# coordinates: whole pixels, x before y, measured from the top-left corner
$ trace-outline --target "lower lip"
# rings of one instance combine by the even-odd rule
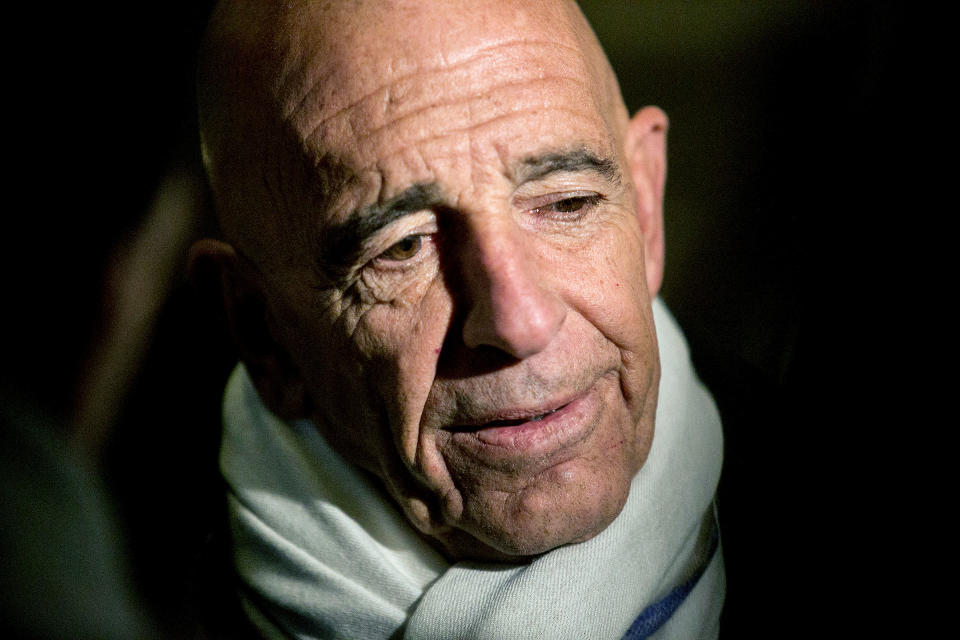
[[[509,457],[516,453],[526,455],[545,455],[554,450],[567,447],[587,437],[592,430],[599,404],[596,390],[592,389],[540,420],[532,420],[514,425],[480,428],[473,431],[463,431],[453,434],[453,443],[472,450],[476,453],[496,458]]]

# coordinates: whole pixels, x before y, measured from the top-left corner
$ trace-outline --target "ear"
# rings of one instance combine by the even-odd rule
[[[189,257],[189,270],[192,281],[202,294],[221,303],[230,333],[239,350],[240,356],[264,404],[277,416],[289,420],[307,417],[308,413],[304,382],[298,368],[278,337],[273,316],[254,268],[245,264],[231,244],[211,239],[203,239],[193,244]]]
[[[664,264],[663,202],[666,175],[666,137],[668,126],[668,118],[662,110],[656,107],[646,107],[635,114],[629,123],[625,143],[626,158],[636,191],[637,211],[644,240],[645,269],[647,284],[651,297],[656,296],[662,283]]]

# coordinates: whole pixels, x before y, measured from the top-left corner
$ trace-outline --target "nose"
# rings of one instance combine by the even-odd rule
[[[531,356],[545,349],[560,330],[566,315],[566,305],[549,284],[549,278],[539,269],[535,257],[524,245],[521,229],[513,228],[473,233],[464,268],[467,287],[468,309],[463,328],[463,341],[468,348],[476,348],[484,345],[494,347],[519,359]]]

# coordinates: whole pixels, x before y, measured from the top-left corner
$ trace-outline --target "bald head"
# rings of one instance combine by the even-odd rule
[[[339,454],[377,476],[412,525],[451,556],[489,559],[531,555],[594,536],[617,516],[651,443],[659,369],[649,300],[659,287],[662,264],[661,206],[665,167],[665,115],[652,107],[629,119],[608,61],[576,4],[565,0],[267,2],[223,1],[213,14],[200,69],[200,121],[206,163],[227,242],[208,241],[201,251],[221,267],[228,313],[248,371],[268,407],[283,418],[309,417]]]
[[[369,167],[362,164],[374,154],[343,147],[343,140],[382,146],[376,128],[398,117],[415,118],[416,113],[443,102],[455,103],[471,93],[481,98],[491,76],[509,82],[571,70],[589,79],[592,86],[582,86],[582,99],[593,103],[613,134],[620,138],[628,120],[616,79],[596,38],[576,4],[565,0],[505,0],[487,3],[464,3],[455,0],[425,3],[415,0],[355,0],[291,2],[227,0],[218,3],[210,22],[199,64],[199,117],[204,160],[212,184],[218,216],[226,236],[257,262],[276,260],[276,243],[312,239],[314,234],[304,210],[314,215],[332,205],[340,191]],[[528,52],[538,49],[556,64],[534,68]],[[433,76],[426,91],[411,88],[423,76]],[[385,142],[401,146],[402,139]]]

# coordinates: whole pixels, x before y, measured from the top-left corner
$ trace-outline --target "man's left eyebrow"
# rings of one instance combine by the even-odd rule
[[[516,170],[517,180],[520,183],[541,179],[555,173],[566,172],[570,173],[588,171],[596,172],[614,184],[622,183],[622,177],[618,164],[612,159],[599,156],[590,151],[583,149],[576,149],[568,152],[552,152],[526,158],[520,161]]]
[[[342,278],[346,273],[362,256],[365,243],[379,231],[404,216],[441,205],[442,201],[438,187],[432,183],[417,183],[385,202],[372,204],[352,211],[344,221],[329,227],[323,233],[320,250],[320,267],[327,275],[337,279]]]

